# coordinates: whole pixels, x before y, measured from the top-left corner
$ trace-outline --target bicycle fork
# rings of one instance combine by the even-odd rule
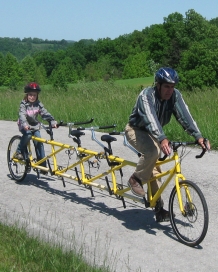
[[[183,185],[180,184],[180,180],[181,181],[187,180],[186,179],[182,173],[181,175],[181,166],[179,161],[179,157],[177,153],[175,155],[176,166],[175,164],[176,172],[175,183],[177,195],[177,198],[181,213],[185,216],[186,214],[186,210],[189,209],[189,210],[193,208],[192,205],[192,199],[191,194],[187,185],[183,184]],[[185,192],[185,193],[183,196],[181,192],[183,188]],[[186,197],[185,198],[185,199],[182,198]]]

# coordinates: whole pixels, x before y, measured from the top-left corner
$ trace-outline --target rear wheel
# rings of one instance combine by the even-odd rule
[[[186,180],[179,182],[179,188],[181,195],[184,212],[181,212],[179,205],[176,187],[174,187],[171,193],[169,201],[169,205],[170,219],[172,227],[176,235],[181,242],[189,246],[193,247],[200,244],[204,238],[207,232],[209,219],[208,210],[207,204],[203,194],[200,189],[196,184],[191,181]]]
[[[27,175],[26,166],[26,162],[23,160],[14,159],[13,157],[16,152],[18,144],[20,143],[21,136],[17,135],[13,137],[12,137],[9,143],[7,153],[7,157],[8,167],[12,178],[17,181],[19,182],[23,180],[26,176]]]

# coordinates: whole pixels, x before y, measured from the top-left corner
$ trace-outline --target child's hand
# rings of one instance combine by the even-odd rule
[[[26,131],[30,129],[30,127],[29,126],[25,126],[24,129],[25,131],[26,129]]]

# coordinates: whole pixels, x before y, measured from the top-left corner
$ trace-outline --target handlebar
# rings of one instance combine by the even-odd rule
[[[105,146],[99,141],[98,140],[95,135],[95,130],[102,129],[106,129],[115,128],[116,126],[116,124],[112,125],[104,126],[88,127],[89,128],[82,127],[78,127],[77,130],[90,130],[92,135],[91,138],[91,139],[97,143],[103,148],[105,148]]]
[[[37,131],[37,130],[42,128],[47,131],[50,130],[50,126],[52,129],[51,123],[49,120],[48,124],[49,122],[49,126],[47,126],[40,122],[39,125],[40,126],[36,128],[35,126],[30,126],[30,124],[28,130],[33,131],[31,132]]]
[[[206,148],[202,149],[202,150],[201,154],[196,156],[196,158],[200,158],[204,156],[203,155],[206,153],[207,149],[209,151],[208,143],[208,139],[206,138],[204,138],[203,142]]]
[[[177,151],[179,147],[184,146],[195,145],[199,145],[198,141],[190,142],[181,142],[171,141],[170,144],[172,147],[173,151]],[[196,159],[202,158],[206,152],[206,151],[210,149],[209,148],[207,142],[208,144],[208,139],[206,138],[204,138],[203,142],[206,148],[202,148],[202,152],[198,155],[195,156]],[[161,158],[159,158],[159,161],[164,161],[168,156],[169,155],[165,155]]]
[[[199,145],[198,141],[187,142],[183,142],[171,141],[170,144],[173,150],[174,151],[176,152],[177,151],[179,147],[183,146],[194,145]],[[133,147],[129,144],[127,140],[124,132],[120,132],[114,131],[112,132],[110,132],[109,135],[123,135],[124,137],[124,146],[126,146],[130,148],[133,151],[140,157],[141,153],[139,152]],[[203,142],[206,148],[202,149],[202,152],[198,155],[194,156],[196,157],[196,159],[202,158],[206,152],[208,149],[209,151],[208,143],[208,139],[206,138],[204,138]],[[169,155],[164,155],[163,157],[158,159],[160,161],[164,161],[168,156]]]
[[[112,124],[114,125],[102,126],[90,127],[86,128],[88,127],[78,127],[77,130],[91,130],[91,131],[100,129],[104,129],[115,128],[116,126],[116,124]]]
[[[90,130],[91,132],[91,139],[98,143],[98,144],[104,148],[105,148],[103,144],[96,139],[95,134],[95,130],[104,129],[116,128],[116,124],[104,126],[99,126],[93,127],[95,126],[89,127],[78,127],[75,129],[74,130],[72,129],[73,127],[72,123],[70,123],[69,128],[69,132],[68,137],[73,138],[74,141],[78,143],[76,144],[81,144],[81,142],[79,138],[81,135],[85,135],[85,133],[81,134],[80,135],[79,131],[84,130]],[[90,123],[91,122],[87,122],[85,123]],[[95,119],[92,119],[89,121],[93,120]],[[84,125],[85,122],[83,122]]]
[[[42,122],[39,122],[39,127],[37,128],[34,126],[29,126],[29,130],[32,132],[33,132],[39,129],[43,128],[47,133],[48,134],[50,135],[50,139],[53,140],[54,140],[53,137],[53,126],[51,124],[52,121],[49,120],[49,122],[48,120],[49,126],[45,126]]]
[[[110,132],[109,135],[123,135],[124,133],[125,132],[121,132],[113,131],[114,132]]]
[[[75,122],[63,123],[65,122],[61,121],[57,124],[57,127],[62,126],[69,126],[67,127],[71,126],[75,126],[73,125],[77,126],[78,125],[89,124],[93,122],[94,118],[91,118],[91,119],[87,121]]]

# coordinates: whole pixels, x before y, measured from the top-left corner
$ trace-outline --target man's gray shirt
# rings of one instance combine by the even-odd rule
[[[197,140],[202,137],[201,133],[190,113],[188,107],[184,101],[180,92],[175,88],[173,94],[169,100],[161,100],[157,90],[155,87],[149,87],[143,90],[142,90],[138,97],[135,105],[129,118],[129,124],[134,127],[137,127],[148,132],[155,138],[160,142],[164,139],[167,138],[164,133],[163,128],[164,125],[168,124],[173,113],[176,119],[182,126],[187,133],[191,135]]]

